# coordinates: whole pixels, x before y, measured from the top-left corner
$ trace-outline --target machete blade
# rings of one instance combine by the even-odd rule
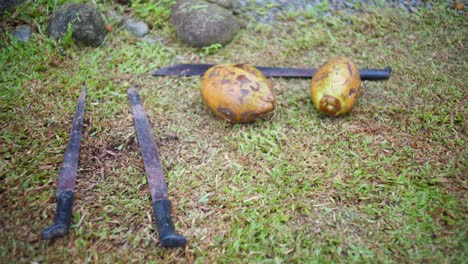
[[[45,240],[49,240],[62,237],[68,234],[71,223],[74,198],[74,192],[77,175],[79,160],[81,141],[85,108],[85,102],[87,87],[83,86],[73,118],[69,142],[66,148],[63,161],[60,169],[57,186],[56,197],[57,206],[55,219],[53,224],[45,229],[41,234],[41,238]]]
[[[154,76],[201,76],[210,68],[217,64],[178,64],[171,66],[162,68],[151,73]],[[260,71],[267,77],[281,77],[290,78],[311,77],[316,71],[316,69],[290,68],[267,67],[257,66],[253,66]]]
[[[178,64],[171,66],[162,68],[151,72],[151,75],[156,76],[201,76],[210,68],[217,64]],[[299,78],[310,78],[317,72],[317,68],[291,68],[271,67],[253,66],[260,71],[267,77]],[[383,69],[360,69],[360,75],[362,80],[385,80],[389,79],[392,70],[390,66]]]
[[[171,66],[167,67],[151,72],[151,75],[156,76],[201,76],[211,67],[215,65],[213,64],[178,64]]]

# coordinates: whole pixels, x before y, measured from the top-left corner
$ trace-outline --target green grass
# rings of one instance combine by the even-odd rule
[[[274,25],[259,25],[253,20],[242,20],[243,28],[231,44],[200,49],[190,48],[179,42],[172,27],[167,21],[169,1],[136,1],[129,13],[154,24],[152,31],[161,41],[154,45],[138,40],[109,19],[115,31],[109,34],[104,44],[97,48],[85,48],[49,40],[44,34],[47,17],[62,2],[36,1],[30,5],[23,5],[1,22],[1,28],[11,30],[17,23],[32,23],[35,32],[28,43],[19,43],[4,31],[0,36],[0,222],[0,262],[95,262],[214,263],[464,263],[467,257],[466,221],[467,121],[467,90],[466,17],[435,3],[432,9],[410,14],[394,10],[318,17],[310,9],[294,16],[306,19],[280,18]],[[202,103],[198,90],[199,78],[150,77],[147,73],[153,69],[176,63],[197,61],[211,63],[244,62],[260,65],[301,67],[317,66],[337,55],[351,56],[360,67],[379,68],[392,65],[393,73],[387,82],[363,82],[359,100],[351,113],[341,118],[330,118],[314,110],[309,93],[310,80],[271,79],[278,101],[274,114],[249,125],[232,125],[217,119]],[[159,249],[148,188],[126,92],[132,86],[139,87],[161,156],[173,205],[173,218],[178,232],[185,235],[189,241],[186,249]],[[67,237],[53,242],[40,241],[39,233],[52,222],[55,212],[54,194],[58,172],[67,142],[74,109],[82,85],[88,85],[85,121],[71,232]],[[98,9],[125,11],[110,1],[98,2]]]

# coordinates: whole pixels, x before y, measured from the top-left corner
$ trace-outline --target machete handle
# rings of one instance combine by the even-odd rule
[[[56,215],[54,220],[54,224],[50,226],[43,230],[41,237],[44,240],[48,240],[63,237],[68,234],[71,222],[73,202],[74,198],[74,194],[73,191],[65,191],[56,196],[57,202],[57,206]]]
[[[387,80],[389,79],[392,71],[392,69],[389,65],[382,70],[376,69],[362,69],[358,72],[360,72],[360,76],[362,80],[372,81]]]
[[[170,213],[171,209],[171,202],[168,200],[159,200],[153,203],[153,207],[155,220],[158,230],[159,235],[160,245],[167,248],[183,247],[186,245],[187,241],[185,237],[181,235],[175,234],[174,227],[172,222]]]

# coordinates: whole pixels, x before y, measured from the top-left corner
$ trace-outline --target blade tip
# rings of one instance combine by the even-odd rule
[[[150,72],[150,75],[155,76],[160,76],[161,75],[159,70],[154,70]]]

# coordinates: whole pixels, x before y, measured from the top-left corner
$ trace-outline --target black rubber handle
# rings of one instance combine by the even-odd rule
[[[388,66],[389,67],[384,68],[383,70],[363,69],[360,70],[360,74],[361,80],[376,81],[381,80],[385,80],[389,79],[392,71],[392,68]]]
[[[170,214],[171,210],[171,202],[168,200],[159,200],[153,203],[154,214],[156,223],[158,229],[160,244],[163,247],[171,248],[178,247],[183,247],[186,245],[187,241],[185,237],[181,235],[175,233],[173,224],[171,218]]]
[[[57,206],[56,215],[54,220],[54,224],[45,229],[44,230],[41,235],[42,239],[47,240],[63,237],[68,234],[71,222],[73,202],[74,198],[74,194],[73,191],[65,191],[56,196],[57,202]]]

